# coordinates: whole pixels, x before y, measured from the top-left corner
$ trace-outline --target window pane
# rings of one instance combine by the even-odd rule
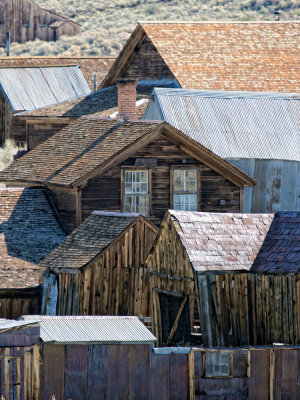
[[[193,191],[197,191],[197,177],[196,170],[189,170],[185,171],[185,182],[186,188],[185,186],[185,191],[189,191],[189,192]]]
[[[230,376],[230,362],[231,356],[230,352],[209,352],[205,354],[206,368],[206,377],[215,376]]]
[[[140,194],[138,193],[148,194],[148,171],[125,171],[125,195],[128,194]]]
[[[127,195],[129,196],[125,196],[124,205],[124,211],[127,212],[139,213],[144,214],[148,214],[148,196],[146,195]]]
[[[197,195],[195,194],[182,194],[178,195],[174,195],[174,209],[176,210],[193,211],[197,211]]]
[[[173,177],[174,183],[174,192],[179,191],[183,191],[182,182],[182,171],[180,170],[174,170],[174,179]]]

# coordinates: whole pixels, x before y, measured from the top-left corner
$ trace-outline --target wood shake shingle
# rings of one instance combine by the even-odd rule
[[[147,41],[153,48],[151,57],[147,54],[146,47],[140,57],[149,57],[149,65],[154,64],[148,70],[154,74],[158,56],[162,57],[159,66],[163,61],[169,70],[164,69],[164,75],[160,78],[174,76],[182,88],[197,89],[252,91],[296,92],[300,91],[300,60],[299,45],[300,21],[263,22],[250,22],[148,22],[140,23],[129,39],[103,82],[102,87],[112,85],[118,78],[127,73],[129,66],[134,65],[130,70],[131,75],[136,71],[137,78],[144,72],[138,70],[139,62],[132,58],[138,53],[142,43]],[[146,79],[155,79],[151,75]]]

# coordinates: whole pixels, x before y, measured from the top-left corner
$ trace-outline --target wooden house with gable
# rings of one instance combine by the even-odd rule
[[[16,318],[25,313],[31,314],[40,312],[42,295],[41,290],[41,269],[39,263],[45,257],[65,238],[66,232],[57,212],[54,207],[49,194],[44,188],[0,188],[0,318]]]
[[[227,212],[231,211],[240,212],[242,208],[244,186],[256,184],[253,179],[168,124],[136,120],[123,120],[103,119],[95,117],[82,117],[60,131],[13,163],[5,170],[0,173],[0,179],[8,185],[29,186],[43,186],[51,191],[54,202],[62,218],[71,231],[76,227],[95,210],[118,212],[135,212],[143,214],[156,224],[160,223],[167,209],[171,207],[179,209]]]
[[[6,35],[8,31],[10,34],[10,42],[16,42],[23,43],[37,39],[48,41],[56,41],[63,35],[72,36],[78,34],[80,31],[80,25],[77,23],[51,10],[47,10],[30,0],[1,0],[0,5],[0,43],[3,47],[6,42]]]
[[[251,91],[300,92],[300,83],[298,40],[300,21],[279,21],[207,22],[177,22],[145,22],[139,23],[122,50],[100,87],[104,88],[115,84],[118,79],[136,79],[140,82],[173,83],[176,87],[188,89]]]
[[[143,268],[144,262],[151,248],[158,229],[155,225],[141,215],[130,213],[114,213],[95,211],[41,262],[41,266],[46,269],[44,273],[44,292],[42,310],[43,314],[62,315],[126,315],[149,316],[149,289],[147,271]]]
[[[300,155],[299,146],[300,126],[299,122],[300,110],[300,94],[294,93],[242,92],[155,88],[152,93],[153,97],[145,113],[145,119],[166,121],[232,164],[236,166],[255,179],[259,183],[254,187],[246,188],[244,199],[243,212],[271,212],[300,210]]]
[[[265,345],[277,342],[289,344],[300,344],[300,282],[299,278],[300,266],[299,228],[300,212],[280,212],[276,214],[204,213],[169,210],[166,214],[157,237],[145,263],[150,279],[153,333],[157,336],[159,345],[172,345],[198,343],[208,347],[215,346]]]

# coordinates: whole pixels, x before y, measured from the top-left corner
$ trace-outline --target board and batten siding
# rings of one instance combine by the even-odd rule
[[[84,269],[81,273],[58,273],[58,298],[57,315],[138,315],[149,316],[149,285],[147,271],[143,265],[146,257],[152,245],[158,229],[141,219],[136,223],[132,224],[91,262]]]
[[[199,172],[198,176],[199,192],[199,211],[222,212],[240,212],[240,188],[236,186],[232,183],[183,151],[162,137],[161,137],[138,151],[120,165],[113,168],[106,172],[102,175],[89,181],[82,191],[82,216],[84,220],[93,210],[114,211],[122,211],[122,191],[121,187],[122,175],[122,170],[137,165],[147,165],[147,159],[150,164],[154,162],[155,166],[148,166],[151,171],[151,181],[150,218],[154,223],[159,224],[167,210],[172,208],[171,199],[171,193],[170,174],[171,168],[177,166],[180,168],[195,166]]]
[[[253,187],[244,187],[244,204],[243,211],[246,213],[266,213],[291,210],[300,210],[300,162],[285,160],[272,160],[250,159],[228,159],[227,161],[243,171],[256,180],[257,184]]]
[[[48,41],[54,40],[54,32],[56,29],[51,28],[49,25],[56,21],[67,21],[64,25],[60,27],[56,35],[56,40],[61,34],[72,35],[79,33],[80,29],[79,25],[73,23],[40,7],[31,0],[7,0],[0,6],[0,43],[5,46],[6,38],[6,33],[10,31],[10,36],[11,42],[16,42],[23,43],[37,39]]]

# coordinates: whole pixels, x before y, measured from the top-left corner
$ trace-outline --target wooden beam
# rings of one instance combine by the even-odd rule
[[[184,307],[187,301],[188,296],[185,296],[181,304],[177,315],[173,325],[170,332],[169,336],[166,342],[166,346],[169,346],[171,342],[178,327],[178,324],[181,316],[184,309]]]

